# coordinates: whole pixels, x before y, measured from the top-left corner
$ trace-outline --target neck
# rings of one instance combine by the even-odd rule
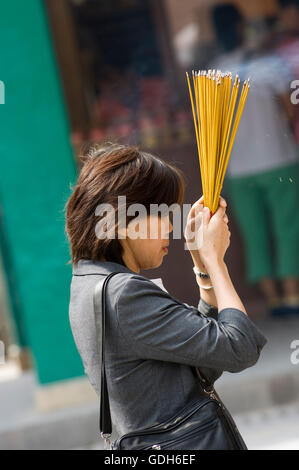
[[[139,274],[140,272],[140,268],[138,265],[131,252],[125,252],[123,256],[122,257],[123,261],[128,268],[135,272]]]

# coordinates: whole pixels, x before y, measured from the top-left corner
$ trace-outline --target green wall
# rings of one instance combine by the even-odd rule
[[[71,273],[71,265],[66,264],[69,259],[68,243],[64,231],[64,205],[70,193],[70,183],[75,183],[77,172],[69,140],[69,129],[44,6],[42,0],[11,0],[1,3],[0,24],[0,79],[5,85],[5,104],[0,106],[0,200],[3,212],[3,222],[10,260],[14,272],[27,340],[33,354],[39,381],[43,384],[82,375],[83,368],[74,344],[69,325],[68,313]]]

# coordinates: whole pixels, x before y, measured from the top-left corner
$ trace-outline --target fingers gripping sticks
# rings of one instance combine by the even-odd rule
[[[188,73],[186,73],[190,96],[198,151],[203,191],[205,206],[209,207],[212,216],[219,206],[219,199],[229,159],[247,98],[250,86],[250,80],[245,80],[240,94],[240,80],[237,74],[233,83],[231,72],[223,73],[219,70],[192,72],[192,82],[190,81]]]

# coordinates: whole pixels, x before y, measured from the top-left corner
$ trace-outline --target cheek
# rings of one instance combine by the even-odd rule
[[[161,250],[161,241],[159,240],[147,240],[147,250],[146,250],[149,256],[150,257],[156,256],[154,255],[156,254],[160,254]]]
[[[169,233],[173,230],[173,226],[168,215],[161,220],[161,237],[162,239],[169,238]]]
[[[161,224],[159,219],[153,217],[149,219],[147,225],[147,237],[149,240],[154,242],[159,240],[161,237]]]

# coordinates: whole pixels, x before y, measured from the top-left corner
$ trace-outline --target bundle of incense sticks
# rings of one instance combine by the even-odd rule
[[[219,70],[192,72],[192,82],[190,83],[189,76],[186,72],[192,108],[200,166],[204,201],[204,205],[209,207],[212,216],[218,208],[220,195],[227,166],[250,87],[250,78],[244,82],[241,93],[239,95],[240,80],[237,74],[233,83],[232,72],[223,73]]]

